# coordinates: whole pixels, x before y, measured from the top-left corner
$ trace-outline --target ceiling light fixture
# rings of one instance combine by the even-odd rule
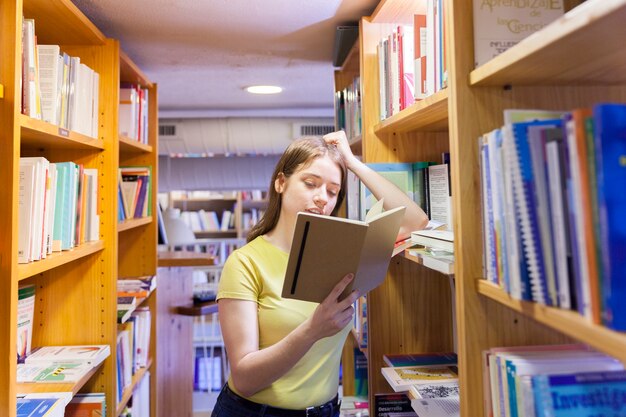
[[[278,86],[264,85],[254,85],[256,86],[252,86],[246,87],[246,91],[253,94],[276,94],[282,92],[282,88]]]

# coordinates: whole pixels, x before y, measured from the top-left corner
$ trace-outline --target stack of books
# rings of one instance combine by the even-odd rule
[[[434,352],[430,353],[384,354],[383,359],[388,366],[381,369],[382,374],[395,392],[407,394],[406,402],[410,404],[414,412],[419,415],[437,416],[441,415],[450,416],[458,416],[460,412],[457,357],[455,352]],[[446,410],[445,414],[440,414],[441,410]]]
[[[427,267],[449,275],[454,274],[454,235],[452,231],[448,230],[419,230],[411,233],[411,241],[415,246],[406,249],[405,255],[412,258]]]
[[[110,354],[110,345],[69,345],[67,346],[44,346],[36,349],[26,357],[25,362],[17,365],[17,383],[60,382],[69,383],[78,382],[94,368],[100,365]]]

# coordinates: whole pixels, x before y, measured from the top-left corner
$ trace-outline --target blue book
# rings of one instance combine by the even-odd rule
[[[620,104],[598,104],[593,109],[595,125],[594,137],[595,143],[597,192],[600,226],[601,268],[602,273],[601,284],[602,315],[605,325],[613,329],[622,331],[626,330],[626,280],[624,276],[626,269],[626,220],[623,215],[626,208],[626,194],[623,190],[626,183],[626,105]]]
[[[56,406],[57,402],[61,403],[61,400],[57,398],[17,398],[17,417],[41,417],[46,416],[51,409]]]
[[[528,134],[528,128],[532,126],[545,126],[549,128],[562,127],[562,122],[558,119],[512,123],[513,138],[515,143],[516,160],[515,162],[518,166],[514,168],[513,185],[515,197],[516,215],[520,216],[521,227],[520,231],[524,258],[532,290],[533,301],[547,305],[553,305],[552,300],[548,291],[547,274],[544,244],[541,238],[539,205],[535,174],[533,167],[531,151]]]
[[[626,371],[613,371],[609,372],[596,372],[556,375],[538,375],[532,377],[532,388],[534,395],[536,417],[616,417],[626,415]]]

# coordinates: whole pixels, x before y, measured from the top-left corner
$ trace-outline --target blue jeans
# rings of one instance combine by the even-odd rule
[[[254,403],[237,395],[226,384],[218,396],[217,401],[212,413],[211,417],[311,417],[338,417],[340,412],[340,403],[330,402],[322,406],[316,407],[312,407],[307,410],[292,410],[280,409],[266,405]]]

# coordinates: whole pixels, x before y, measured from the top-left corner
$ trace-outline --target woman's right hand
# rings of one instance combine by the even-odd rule
[[[340,300],[339,298],[346,288],[354,278],[354,274],[349,273],[345,276],[333,289],[323,302],[319,304],[312,315],[309,320],[310,329],[316,340],[334,335],[343,329],[346,325],[352,321],[354,313],[353,305],[359,296],[358,291],[354,290],[346,297]]]

